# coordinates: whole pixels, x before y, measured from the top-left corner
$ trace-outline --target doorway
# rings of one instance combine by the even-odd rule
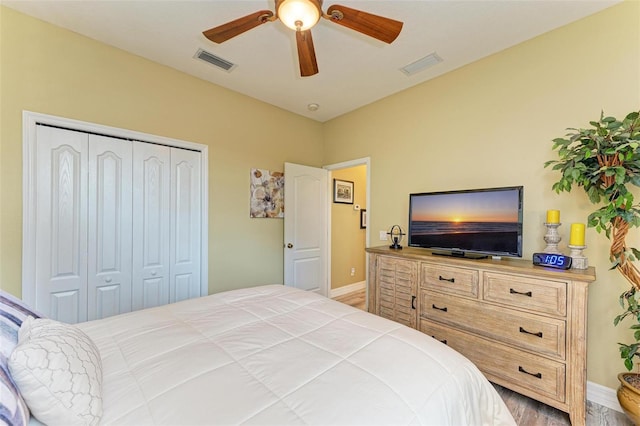
[[[329,282],[329,288],[328,297],[334,298],[358,291],[366,290],[366,282],[368,274],[368,266],[365,248],[369,246],[369,240],[370,234],[368,225],[371,212],[369,208],[370,178],[370,159],[367,157],[346,162],[325,166],[330,174],[329,183],[331,187],[329,209],[329,258],[328,262]],[[350,187],[353,182],[353,203],[344,203],[334,202],[334,179],[344,182]]]

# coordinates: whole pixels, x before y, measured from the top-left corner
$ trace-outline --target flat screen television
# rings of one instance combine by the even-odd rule
[[[499,256],[522,257],[523,199],[523,186],[437,192],[417,193],[410,194],[408,240],[408,246],[432,249],[433,254],[478,258],[493,256]]]

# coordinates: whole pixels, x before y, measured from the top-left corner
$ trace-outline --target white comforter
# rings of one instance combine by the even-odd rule
[[[471,362],[445,345],[415,330],[314,294],[277,285],[232,291],[78,325],[95,341],[101,353],[104,371],[104,412],[102,424],[146,425],[261,424],[371,425],[378,424],[489,425],[515,424],[499,395]]]

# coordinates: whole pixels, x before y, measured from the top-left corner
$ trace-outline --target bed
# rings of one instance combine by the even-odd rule
[[[101,405],[88,417],[77,419],[76,424],[157,425],[251,424],[268,425],[310,424],[323,425],[394,425],[407,424],[456,425],[516,425],[510,413],[493,387],[470,361],[440,342],[415,330],[318,295],[277,284],[231,291],[75,325],[60,325],[87,337],[87,343],[100,354],[92,362],[100,364],[92,378],[101,380],[93,389]],[[9,364],[19,357],[25,336],[20,335],[20,343],[9,356]],[[34,340],[35,327],[27,337]],[[51,333],[56,339],[64,330]],[[38,424],[33,415],[30,423]]]

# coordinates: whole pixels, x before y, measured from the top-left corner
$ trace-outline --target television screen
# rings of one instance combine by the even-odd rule
[[[408,242],[408,246],[428,248],[439,254],[470,257],[505,256],[522,257],[523,186],[410,194]]]

